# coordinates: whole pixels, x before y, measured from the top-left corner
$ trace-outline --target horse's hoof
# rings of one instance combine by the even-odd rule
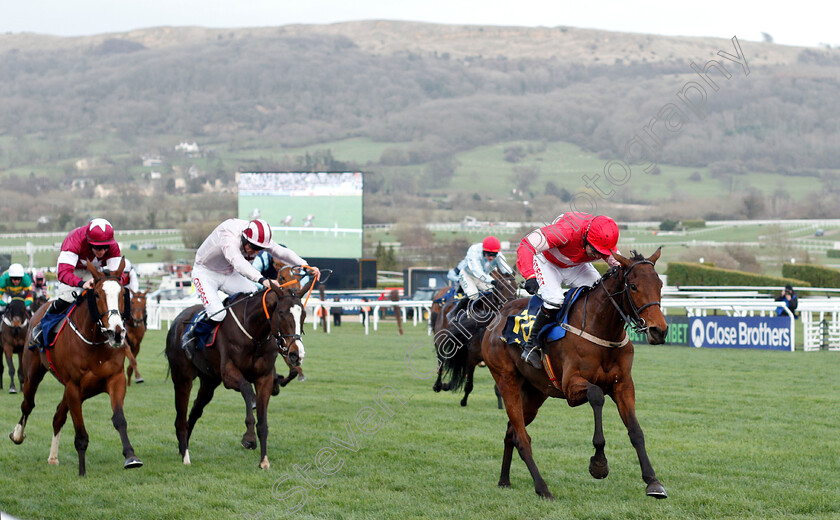
[[[542,493],[538,491],[536,492],[540,497],[541,498],[550,501],[554,501],[555,499],[550,491],[546,490]]]
[[[305,382],[306,380],[305,376],[302,374],[298,376],[298,380],[302,382]]]
[[[598,459],[594,456],[590,458],[589,471],[592,477],[598,479],[602,479],[607,477],[609,473],[608,463],[606,459]]]
[[[191,462],[188,450],[185,450],[182,460],[183,464],[186,465],[191,465]]]
[[[511,486],[511,485],[510,481],[499,481],[498,483],[498,487],[503,488],[510,488]]]
[[[444,383],[446,384],[443,384],[441,388],[442,388],[443,391],[449,391],[450,389],[450,385],[448,383]]]
[[[439,384],[435,384],[432,388],[435,393],[437,393],[441,391],[442,387],[443,386]]]
[[[137,378],[136,380],[135,378],[135,383],[140,384],[145,382],[144,378]]]
[[[467,405],[467,401],[468,400],[464,399],[460,401],[460,405],[463,407],[466,407]]]
[[[9,434],[9,438],[16,444],[21,444],[25,440],[26,436],[21,427],[20,424],[16,424],[14,431]]]
[[[59,464],[59,460],[56,458],[48,458],[47,462],[50,465],[58,466]]]
[[[647,486],[646,491],[647,496],[650,496],[659,499],[664,499],[668,497],[663,485],[660,482],[656,481]]]
[[[14,387],[10,387],[9,392],[9,394],[16,394],[17,392],[16,388]]]
[[[262,469],[268,469],[270,468],[270,464],[268,460],[267,456],[263,458],[264,459],[260,462],[259,467]]]
[[[142,467],[143,465],[142,461],[135,456],[131,456],[125,460],[124,469],[130,469]]]
[[[256,441],[252,441],[243,439],[241,442],[242,446],[247,449],[252,450],[256,449],[257,445]]]

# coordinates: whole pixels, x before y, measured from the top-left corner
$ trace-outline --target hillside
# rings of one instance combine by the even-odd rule
[[[230,30],[164,27],[88,37],[67,38],[28,34],[0,34],[0,196],[13,201],[3,209],[4,222],[31,226],[42,215],[51,219],[42,226],[70,225],[93,212],[110,212],[120,208],[128,221],[172,227],[187,219],[216,219],[236,211],[231,184],[235,170],[360,168],[370,172],[365,204],[366,216],[378,221],[393,218],[396,203],[399,218],[427,219],[430,211],[457,220],[468,210],[530,219],[528,213],[550,211],[581,190],[594,196],[599,189],[542,151],[577,149],[594,175],[613,159],[625,158],[628,144],[636,135],[646,139],[664,190],[624,178],[621,192],[604,203],[656,205],[654,212],[688,216],[759,217],[764,215],[822,217],[840,188],[840,157],[836,153],[840,123],[840,50],[801,48],[723,39],[651,36],[560,27],[550,28],[458,26],[403,22],[366,21],[319,26],[304,25]],[[476,166],[475,155],[488,147],[501,147],[501,155],[490,166]],[[713,67],[705,80],[693,70],[713,59],[724,66],[729,78]],[[174,153],[175,144],[194,141],[201,146],[200,156]],[[97,196],[93,188],[108,184],[111,194],[131,195],[131,203]],[[141,167],[142,156],[161,158],[159,167]],[[372,156],[350,149],[348,142],[378,151]],[[520,201],[540,198],[549,197],[526,209]],[[754,201],[769,196],[785,204]],[[688,208],[696,193],[704,202]]]

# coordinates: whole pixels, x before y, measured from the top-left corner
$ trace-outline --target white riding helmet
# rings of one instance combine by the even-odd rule
[[[24,269],[22,265],[18,263],[13,263],[15,264],[11,264],[8,270],[9,277],[17,278],[21,278],[25,275]]]

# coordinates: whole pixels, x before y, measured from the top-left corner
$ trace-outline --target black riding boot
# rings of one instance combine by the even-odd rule
[[[544,326],[554,321],[559,309],[548,309],[542,306],[537,314],[532,325],[528,341],[523,347],[521,359],[536,368],[543,369],[541,358],[541,347],[537,340],[538,333]]]
[[[72,302],[68,302],[61,299],[57,299],[50,302],[49,306],[42,318],[33,328],[31,332],[29,345],[27,346],[31,349],[38,347],[42,344],[42,324],[43,320],[49,315],[63,314],[72,304]],[[46,346],[45,340],[43,343]]]
[[[453,309],[447,314],[447,320],[450,324],[457,318],[461,311],[465,311],[471,299],[465,296],[460,299]]]

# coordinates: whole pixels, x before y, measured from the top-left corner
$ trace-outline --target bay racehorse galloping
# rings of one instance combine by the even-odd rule
[[[483,360],[481,350],[482,338],[488,326],[504,304],[516,296],[517,287],[514,274],[504,274],[496,270],[490,272],[494,280],[490,291],[468,305],[465,315],[453,323],[449,323],[444,314],[440,315],[441,329],[435,336],[435,344],[438,361],[438,378],[441,379],[441,372],[449,377],[449,382],[444,384],[444,390],[456,391],[463,387],[464,395],[460,404],[466,407],[468,398],[473,388],[473,379],[476,366]],[[499,409],[503,408],[503,402],[497,388],[496,391]]]
[[[298,365],[303,348],[301,336],[305,314],[301,298],[315,282],[314,277],[307,286],[297,291],[275,287],[236,299],[227,305],[227,313],[217,331],[212,345],[193,352],[191,361],[182,347],[181,339],[187,323],[202,308],[199,304],[186,309],[174,320],[167,335],[166,353],[175,390],[176,419],[175,426],[180,455],[184,464],[191,464],[189,453],[189,439],[197,421],[212,398],[215,390],[220,384],[241,393],[246,405],[246,431],[242,438],[242,446],[255,450],[258,435],[261,449],[259,466],[264,469],[270,466],[267,456],[267,407],[274,384],[274,365],[279,350],[286,351],[292,364]],[[199,390],[187,419],[187,411],[193,381],[197,376],[200,381]],[[254,430],[254,417],[251,405],[256,402],[256,436]]]
[[[8,304],[2,318],[2,331],[0,331],[0,342],[7,365],[10,378],[9,394],[13,394],[17,392],[15,384],[15,369],[13,359],[13,354],[18,354],[18,366],[21,367],[22,363],[23,348],[26,341],[26,334],[30,316],[23,298],[15,297]],[[3,361],[0,357],[0,389],[3,389]],[[19,369],[18,376],[19,383],[23,386],[23,371]]]
[[[129,366],[126,370],[127,385],[130,386],[133,373],[136,373],[136,380],[137,384],[145,382],[143,378],[140,374],[137,365],[136,357],[139,353],[141,343],[144,337],[146,330],[147,317],[146,304],[146,292],[139,291],[131,294],[130,302],[131,306],[129,319],[126,323],[126,354],[129,361]]]
[[[605,443],[602,425],[602,411],[605,395],[609,395],[617,405],[618,412],[628,431],[631,442],[637,453],[648,496],[666,498],[665,489],[657,479],[646,452],[643,433],[635,414],[635,392],[631,371],[634,354],[634,348],[624,328],[625,320],[638,331],[646,333],[649,344],[662,344],[667,333],[667,324],[660,308],[662,282],[653,267],[660,255],[661,247],[648,259],[636,254],[629,259],[617,254],[613,255],[622,266],[609,270],[594,287],[577,299],[569,314],[566,336],[543,347],[545,371],[536,369],[520,360],[520,347],[504,343],[501,338],[507,316],[517,314],[527,306],[528,299],[515,300],[506,304],[485,335],[482,346],[484,358],[503,396],[509,420],[504,440],[504,450],[499,486],[510,487],[510,467],[514,446],[525,463],[533,479],[536,493],[543,498],[554,499],[535,464],[526,427],[533,421],[540,407],[548,397],[564,398],[571,407],[589,402],[593,410],[595,430],[593,441],[596,453],[590,458],[589,473],[596,478],[605,478],[609,471],[604,451]]]
[[[136,457],[127,435],[127,424],[123,411],[126,383],[123,370],[125,355],[123,347],[125,301],[124,288],[119,281],[126,263],[124,259],[115,273],[100,273],[90,262],[86,266],[93,276],[94,287],[83,292],[74,308],[70,310],[65,326],[58,334],[53,347],[41,353],[28,349],[24,351],[22,368],[25,372],[23,387],[22,417],[9,437],[17,444],[23,443],[27,420],[35,405],[34,400],[35,394],[46,372],[50,370],[65,388],[63,397],[57,408],[53,421],[54,434],[48,462],[57,466],[60,432],[69,411],[75,427],[75,445],[79,460],[79,476],[86,474],[85,455],[89,440],[82,414],[82,401],[104,392],[109,394],[113,411],[112,422],[122,441],[125,468],[142,467],[142,462]],[[32,318],[29,331],[41,320],[48,307],[44,305]]]

